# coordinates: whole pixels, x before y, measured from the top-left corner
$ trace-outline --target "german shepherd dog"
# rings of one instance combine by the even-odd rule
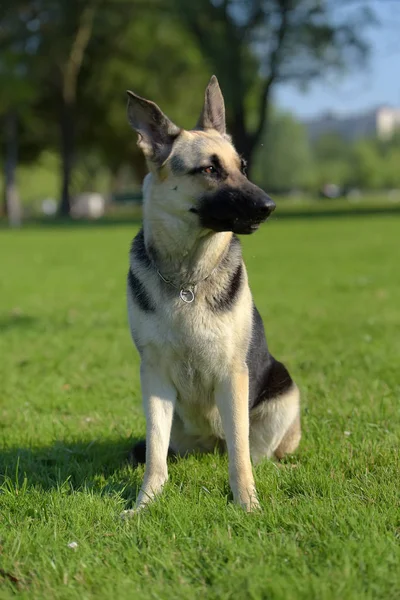
[[[137,462],[146,462],[144,479],[134,510],[125,511],[124,516],[130,516],[151,501],[161,490],[168,477],[167,454],[182,455],[192,452],[209,452],[216,448],[228,450],[229,478],[234,500],[248,512],[259,507],[251,465],[266,457],[280,458],[296,449],[301,437],[299,391],[284,365],[271,355],[267,347],[262,319],[254,304],[237,234],[252,234],[276,207],[269,196],[247,179],[243,163],[226,132],[224,100],[217,80],[213,75],[206,90],[203,108],[195,130],[184,130],[175,125],[156,104],[128,91],[128,120],[139,136],[138,143],[145,156],[149,170],[143,185],[143,227],[132,242],[127,288],[130,331],[141,358],[140,376],[146,423],[146,439],[132,450]]]

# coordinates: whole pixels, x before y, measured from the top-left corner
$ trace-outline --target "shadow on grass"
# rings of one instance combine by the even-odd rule
[[[128,508],[134,504],[143,480],[144,465],[138,465],[133,456],[133,449],[139,441],[143,441],[143,437],[131,437],[113,440],[94,439],[90,440],[79,439],[71,442],[59,440],[48,446],[18,447],[0,448],[0,498],[5,489],[14,495],[20,494],[22,490],[37,488],[46,492],[53,490],[84,491],[102,496],[107,495],[119,495],[125,501]],[[168,463],[174,464],[187,460],[187,456],[179,456],[168,452]],[[216,447],[214,452],[220,456],[225,454],[224,448]],[[135,451],[136,456],[141,456],[141,452]],[[144,460],[144,455],[138,461]]]
[[[36,325],[37,319],[33,317],[26,315],[10,314],[8,315],[0,315],[0,333],[4,333],[10,330],[17,329],[30,329]]]
[[[0,314],[0,335],[15,331],[31,332],[35,331],[39,333],[44,332],[49,333],[50,331],[59,334],[63,330],[70,330],[74,327],[74,323],[69,320],[67,315],[61,315],[58,320],[49,320],[39,317],[30,315],[6,313]]]
[[[56,441],[53,445],[49,446],[27,448],[13,447],[0,450],[0,485],[6,485],[16,491],[23,488],[39,487],[45,491],[61,488],[67,484],[72,491],[85,490],[101,495],[118,493],[127,501],[134,503],[142,477],[141,471],[136,474],[134,469],[134,481],[129,477],[129,484],[120,471],[130,465],[134,467],[131,456],[132,447],[138,442],[140,438],[130,438],[118,440],[78,440],[73,442],[63,441]]]

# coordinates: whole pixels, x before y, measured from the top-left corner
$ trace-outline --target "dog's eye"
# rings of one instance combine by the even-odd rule
[[[214,166],[210,165],[211,166],[203,167],[202,169],[202,173],[209,175],[215,174],[216,172],[216,170]]]

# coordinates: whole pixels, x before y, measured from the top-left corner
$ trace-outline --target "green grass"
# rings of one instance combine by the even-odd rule
[[[242,242],[253,292],[265,322],[272,353],[286,362],[302,389],[303,438],[299,451],[281,465],[265,462],[255,471],[263,512],[247,515],[231,503],[225,456],[192,457],[170,465],[170,479],[160,500],[126,525],[117,518],[122,509],[132,504],[144,471],[129,468],[125,457],[134,440],[143,435],[145,425],[141,410],[137,355],[130,341],[125,312],[125,280],[128,247],[136,226],[37,228],[0,233],[0,598],[38,599],[140,598],[175,599],[394,599],[400,597],[399,416],[400,308],[399,261],[400,218],[391,216],[275,220]],[[75,550],[67,546],[71,541],[79,544]]]

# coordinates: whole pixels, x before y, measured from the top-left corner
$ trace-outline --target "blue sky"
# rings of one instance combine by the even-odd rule
[[[368,35],[371,45],[371,55],[367,68],[361,72],[352,72],[343,77],[315,82],[305,94],[292,86],[281,86],[275,93],[275,104],[279,109],[289,111],[303,118],[315,116],[328,110],[332,110],[339,113],[355,113],[364,111],[381,104],[387,104],[393,106],[400,106],[400,0],[371,0],[367,3],[373,8],[380,21],[380,25],[369,30]]]

